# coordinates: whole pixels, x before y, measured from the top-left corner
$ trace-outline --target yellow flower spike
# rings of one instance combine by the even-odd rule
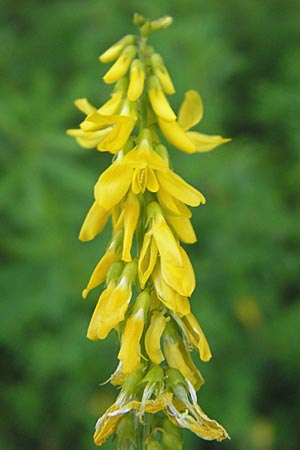
[[[175,93],[175,90],[172,81],[168,72],[165,66],[162,57],[157,53],[153,53],[150,58],[153,71],[159,80],[162,87],[165,93],[171,95]]]
[[[156,292],[157,296],[162,303],[168,308],[175,313],[180,317],[190,313],[190,303],[187,297],[181,295],[166,283],[162,276],[159,264],[158,263],[152,273],[152,279]]]
[[[124,217],[124,239],[122,256],[122,260],[128,262],[132,259],[130,253],[134,234],[137,224],[139,216],[140,209],[139,202],[136,195],[131,192],[130,191],[124,204],[124,211],[123,209]]]
[[[180,250],[179,245],[170,229],[167,224],[165,220],[160,207],[157,202],[152,202],[148,205],[147,212],[147,216],[149,221],[151,221],[151,230],[152,234],[157,246],[160,256],[162,260],[171,262],[175,265],[182,266],[182,258]]]
[[[99,60],[103,63],[106,63],[111,62],[117,59],[121,54],[123,50],[126,46],[131,44],[135,42],[136,38],[134,35],[126,35],[113,45],[107,50],[99,56]]]
[[[155,364],[160,364],[164,360],[164,356],[161,350],[161,337],[164,331],[166,323],[169,319],[163,315],[161,311],[153,310],[151,317],[151,321],[150,325],[147,330],[145,337],[145,346],[147,354],[151,361]]]
[[[89,339],[105,339],[111,330],[117,327],[119,323],[123,320],[129,304],[132,294],[131,286],[135,279],[137,270],[136,265],[136,261],[132,261],[126,265],[120,277],[120,281],[113,287],[115,288],[109,290],[109,295],[105,294],[104,296],[104,300],[100,298],[99,302],[93,314],[90,325],[88,335]]]
[[[114,83],[124,76],[127,72],[130,66],[131,62],[135,56],[137,50],[135,45],[126,46],[118,58],[113,65],[104,76],[103,79],[105,83],[110,84]]]
[[[127,95],[130,101],[136,101],[141,95],[144,89],[145,73],[144,67],[142,63],[139,59],[136,59],[132,61],[130,68],[130,78],[128,90]]]
[[[187,254],[183,248],[179,247],[180,252],[182,260],[182,265],[177,265],[173,262],[164,258],[161,258],[161,270],[162,276],[166,283],[170,286],[182,296],[190,297],[195,288],[195,276],[194,271],[189,258]]]
[[[118,357],[122,364],[122,373],[131,373],[140,363],[141,354],[140,341],[143,333],[145,321],[145,317],[148,311],[150,303],[150,296],[148,291],[142,291],[138,296],[134,305],[132,313],[126,321],[125,327],[122,338],[121,346]]]
[[[141,288],[144,288],[146,283],[148,280],[154,268],[155,264],[157,260],[158,252],[157,246],[153,237],[152,232],[146,232],[145,234],[138,262],[138,271]]]
[[[80,231],[79,238],[82,241],[88,241],[94,239],[94,237],[102,231],[105,226],[110,215],[110,211],[105,210],[95,202],[94,202],[92,206],[88,212]]]
[[[200,357],[202,361],[207,362],[211,359],[212,356],[208,342],[203,331],[195,317],[192,313],[190,313],[181,318],[175,318],[187,340],[192,346],[198,349]]]
[[[175,324],[170,321],[166,325],[165,330],[163,334],[163,351],[167,362],[169,367],[173,368],[178,369],[187,380],[189,380],[197,391],[204,382],[202,375],[196,367],[192,359],[188,350],[184,345],[180,336],[176,328]]]
[[[191,244],[196,242],[197,240],[193,227],[189,219],[186,218],[182,216],[168,215],[166,215],[167,220],[168,222],[175,231],[180,241]]]
[[[123,240],[123,230],[119,230],[114,233],[113,238],[108,247],[104,255],[100,260],[96,266],[88,282],[87,287],[83,290],[82,294],[83,298],[86,298],[90,290],[91,290],[98,286],[105,281],[107,275],[110,268],[114,263],[120,259],[121,255],[121,247]]]
[[[158,117],[167,122],[171,122],[176,120],[176,115],[170,105],[165,96],[160,83],[158,79],[155,75],[149,76],[148,85],[148,94],[151,105],[154,111]]]

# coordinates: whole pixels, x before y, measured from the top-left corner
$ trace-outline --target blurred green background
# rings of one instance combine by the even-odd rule
[[[98,55],[127,32],[134,32],[131,15],[136,11],[154,19],[168,13],[175,18],[172,27],[153,36],[151,42],[161,53],[172,75],[177,91],[170,101],[178,108],[186,89],[198,89],[204,100],[205,116],[198,130],[233,137],[233,141],[208,154],[188,156],[171,149],[175,170],[207,196],[207,205],[194,211],[193,220],[199,243],[188,248],[198,277],[197,289],[192,299],[193,308],[208,337],[214,356],[209,365],[199,364],[207,382],[199,394],[199,402],[210,416],[219,420],[229,431],[233,440],[221,444],[205,442],[186,432],[186,449],[218,450],[300,450],[300,280],[299,224],[300,170],[300,139],[299,128],[300,106],[300,3],[296,0],[154,0],[150,1],[94,0],[1,1],[0,58],[1,95],[0,111],[1,151],[0,207],[1,213],[1,349],[0,450],[93,450],[92,434],[95,420],[115,398],[116,390],[109,385],[99,386],[115,368],[117,347],[113,336],[104,342],[92,343],[84,337],[98,292],[84,302],[80,293],[109,238],[109,228],[92,243],[81,244],[77,239],[81,223],[92,201],[93,186],[98,176],[110,163],[110,155],[84,150],[72,138],[65,136],[65,128],[76,127],[83,116],[73,107],[73,99],[86,96],[98,106],[107,99],[111,89],[100,80],[108,68],[97,61]],[[116,447],[110,440],[104,447],[109,450]]]

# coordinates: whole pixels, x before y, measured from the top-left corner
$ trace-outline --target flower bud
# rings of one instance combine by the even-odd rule
[[[154,53],[151,57],[151,63],[154,74],[156,75],[160,82],[162,86],[165,93],[170,95],[175,93],[175,90],[172,81],[168,72],[161,57],[158,53]]]
[[[172,122],[176,120],[176,116],[165,96],[158,78],[154,75],[149,77],[148,86],[148,94],[151,105],[154,111],[159,118],[163,120],[168,122]]]
[[[142,63],[139,59],[136,59],[132,61],[130,68],[130,78],[128,90],[127,95],[130,101],[135,101],[140,97],[142,93],[144,88],[145,72],[144,67]]]
[[[136,39],[134,35],[126,35],[102,54],[101,56],[100,54],[99,60],[103,63],[107,63],[113,61],[119,57],[123,49],[128,45],[132,44],[135,40]]]
[[[113,65],[104,76],[103,79],[107,84],[111,84],[116,82],[126,74],[128,70],[132,60],[135,56],[137,51],[136,46],[132,45],[128,45],[130,46],[125,47],[121,54],[118,58]]]

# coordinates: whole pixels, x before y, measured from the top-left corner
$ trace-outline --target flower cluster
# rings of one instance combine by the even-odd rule
[[[196,349],[202,361],[209,361],[211,354],[205,335],[192,312],[189,299],[195,288],[195,276],[191,262],[181,243],[195,243],[196,237],[191,222],[191,208],[205,203],[205,196],[173,172],[166,146],[161,143],[160,134],[171,145],[186,153],[206,152],[229,140],[217,135],[211,136],[191,130],[202,119],[203,109],[200,95],[194,89],[187,92],[177,116],[166,98],[176,91],[162,58],[148,43],[147,38],[154,31],[166,28],[172,21],[170,17],[149,21],[136,13],[134,21],[140,30],[140,36],[126,35],[98,58],[104,63],[113,63],[103,78],[106,83],[114,85],[110,99],[97,109],[83,97],[74,103],[86,116],[78,129],[68,130],[68,134],[75,137],[80,146],[114,154],[113,161],[110,167],[101,174],[94,188],[94,201],[83,223],[80,233],[81,241],[90,241],[103,229],[111,217],[112,235],[105,253],[96,266],[83,292],[84,299],[90,290],[104,284],[86,334],[90,340],[105,339],[112,330],[116,330],[120,344],[117,369],[110,378],[112,384],[121,387],[115,403],[98,419],[94,436],[95,443],[100,446],[112,433],[118,437],[120,450],[138,447],[141,439],[146,450],[182,448],[181,428],[187,428],[205,440],[221,440],[228,437],[226,430],[214,420],[207,417],[198,404],[196,392],[205,381],[190,355],[191,350]]]

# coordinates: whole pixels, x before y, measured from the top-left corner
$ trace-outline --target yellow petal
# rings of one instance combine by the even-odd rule
[[[160,340],[163,332],[165,328],[166,323],[169,319],[163,316],[162,311],[153,311],[151,318],[151,322],[147,330],[145,337],[145,345],[146,351],[151,361],[156,364],[160,364],[164,360],[164,356],[161,350]]]
[[[139,279],[142,289],[144,287],[152,272],[154,268],[157,259],[158,251],[157,246],[151,232],[145,233],[143,242],[138,263],[138,269]]]
[[[105,103],[97,110],[97,113],[103,115],[113,115],[117,113],[121,105],[122,101],[122,93],[123,92],[119,91],[118,92],[114,92],[109,100]]]
[[[208,135],[197,132],[196,132],[190,131],[192,132],[186,132],[187,136],[194,145],[196,150],[194,151],[199,152],[206,152],[211,150],[218,146],[227,142],[231,141],[231,139],[229,138],[222,138],[221,136],[215,135]]]
[[[164,94],[159,82],[156,76],[151,76],[149,79],[148,90],[148,94],[151,105],[153,109],[157,116],[164,120],[168,122],[176,120],[176,116]]]
[[[185,330],[187,337],[190,341],[194,347],[198,349],[201,360],[206,362],[210,360],[212,355],[207,340],[203,331],[195,317],[191,312],[181,319],[185,326]]]
[[[94,310],[88,329],[87,333],[87,337],[92,340],[96,340],[99,339],[99,335],[103,321],[106,315],[107,304],[115,288],[115,283],[111,282],[106,289],[102,292],[100,296],[97,304]]]
[[[188,130],[194,126],[199,123],[202,118],[203,114],[203,105],[202,100],[199,94],[194,90],[190,90],[185,93],[185,97],[183,102],[180,108],[178,116],[178,124],[184,131]]]
[[[85,98],[82,98],[78,99],[74,102],[76,107],[82,112],[87,115],[88,115],[96,111],[96,108]]]
[[[170,170],[162,170],[157,173],[157,177],[159,182],[163,189],[174,197],[182,202],[191,206],[197,206],[202,203],[203,204],[205,203],[205,199],[204,195],[187,183],[179,176]]]
[[[118,359],[122,362],[122,369],[123,373],[130,373],[137,367],[140,362],[140,340],[142,336],[144,327],[144,312],[142,308],[141,308],[133,314],[127,319],[122,339],[121,347],[118,355]]]
[[[161,259],[161,269],[162,275],[167,284],[170,286],[181,295],[185,297],[190,297],[195,288],[195,276],[194,271],[188,256],[182,247],[180,247],[182,262],[181,266],[177,266],[171,261],[165,259]]]
[[[115,125],[111,132],[106,135],[102,141],[98,144],[97,149],[101,151],[108,151],[112,153],[116,153],[120,150],[123,149],[128,140],[131,133],[134,127],[135,122],[131,118],[127,117],[127,120],[122,123]]]
[[[141,95],[143,91],[144,87],[145,73],[144,68],[142,63],[139,59],[135,59],[131,64],[130,71],[130,78],[128,90],[127,95],[130,101],[136,101]]]
[[[131,287],[125,278],[122,278],[107,300],[105,310],[101,317],[99,321],[98,335],[98,339],[105,339],[109,333],[112,329],[117,327],[119,323],[123,320],[129,304],[132,294]]]
[[[161,259],[171,262],[175,265],[181,265],[182,263],[181,253],[179,247],[179,245],[170,229],[164,219],[162,215],[160,215],[154,219],[152,227],[152,231]]]
[[[88,241],[94,239],[95,236],[102,231],[107,222],[108,218],[110,215],[110,211],[105,210],[95,202],[94,202],[87,215],[84,221],[80,231],[79,238],[82,241]]]
[[[136,48],[134,45],[130,45],[124,48],[121,54],[112,66],[104,76],[103,79],[107,84],[111,84],[117,81],[126,74],[129,68],[130,64],[136,53]]]
[[[160,270],[159,265],[153,270],[152,277],[152,281],[153,281],[157,296],[162,303],[169,309],[175,313],[180,317],[184,316],[190,312],[190,303],[187,297],[181,295],[168,285],[163,278]]]
[[[113,263],[119,259],[118,255],[114,252],[112,252],[108,250],[101,259],[96,266],[88,282],[87,287],[83,290],[82,294],[83,298],[86,298],[90,290],[94,289],[96,287],[105,281],[107,274],[108,270]]]
[[[186,218],[182,216],[168,215],[167,217],[168,223],[172,226],[176,233],[180,241],[184,242],[185,243],[195,243],[197,240],[193,227],[189,219]]]
[[[124,237],[123,248],[122,259],[127,262],[131,261],[131,254],[130,254],[132,243],[133,238],[136,227],[138,221],[140,208],[139,206],[139,202],[136,196],[131,191],[127,197],[126,201],[124,204]]]
[[[96,201],[100,206],[106,210],[110,210],[115,205],[120,202],[125,195],[128,190],[131,183],[132,169],[128,166],[120,162],[116,161],[100,176],[95,186],[94,192]]]
[[[176,148],[180,150],[190,154],[195,153],[196,149],[195,145],[192,142],[188,137],[183,129],[181,128],[176,120],[172,121],[167,121],[162,118],[158,117],[158,123],[162,133],[168,142]]]
[[[74,136],[79,144],[84,148],[91,149],[91,148],[95,148],[98,144],[110,130],[110,128],[105,128],[107,129],[97,131],[87,132],[84,131],[80,129],[71,129],[67,130],[67,134],[71,136]]]

